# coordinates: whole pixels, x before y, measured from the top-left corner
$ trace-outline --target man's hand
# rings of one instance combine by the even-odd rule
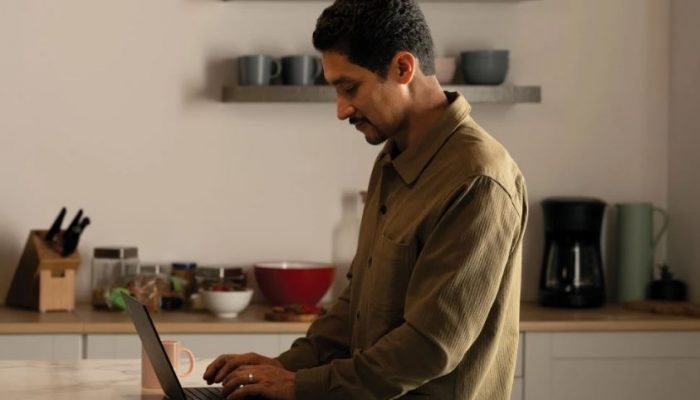
[[[254,353],[248,353],[244,354],[225,354],[218,357],[208,366],[202,378],[209,384],[222,382],[229,374],[238,368],[245,365],[265,365],[274,366],[284,370],[284,368],[278,360],[270,358]]]
[[[269,365],[245,365],[238,368],[223,381],[222,396],[228,400],[240,399],[249,396],[261,396],[266,399],[283,400],[295,400],[295,380],[296,374],[283,368]]]

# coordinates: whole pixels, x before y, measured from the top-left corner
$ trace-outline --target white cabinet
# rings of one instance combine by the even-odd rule
[[[512,390],[511,400],[522,400],[523,398],[523,378],[515,378]]]
[[[255,352],[270,357],[277,356],[280,352],[280,335],[276,334],[163,334],[160,339],[169,339],[180,340],[183,346],[192,350],[197,359],[209,359],[225,353],[234,353]],[[141,344],[137,334],[87,334],[86,339],[86,359],[132,359],[141,357]]]
[[[700,392],[700,332],[526,332],[520,335],[517,360],[511,400],[591,400],[650,400],[665,399],[674,400],[697,399]],[[50,360],[54,361],[88,359],[136,359],[141,357],[141,344],[136,334],[0,334],[0,360]],[[163,334],[162,338],[179,340],[194,352],[198,359],[211,359],[223,353],[241,353],[250,351],[273,357],[290,348],[294,340],[303,334],[242,334]]]
[[[524,349],[523,351],[524,334],[520,334],[518,344],[516,366],[514,377],[514,382],[512,388],[511,400],[523,400],[523,359]]]
[[[597,332],[575,333],[532,333],[525,334],[524,400],[591,400],[620,400],[697,399],[700,392],[700,332]]]
[[[292,344],[297,338],[305,336],[302,334],[280,334],[279,337],[279,347],[280,353],[290,349]]]
[[[82,339],[80,334],[0,334],[0,360],[45,360],[56,361],[77,360],[82,358]]]

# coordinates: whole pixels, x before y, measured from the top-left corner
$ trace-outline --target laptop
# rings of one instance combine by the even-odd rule
[[[221,387],[182,388],[182,387],[164,348],[146,307],[131,296],[123,295],[127,307],[127,311],[137,331],[143,346],[150,360],[154,370],[167,399],[174,400],[220,400],[225,398],[221,395]]]

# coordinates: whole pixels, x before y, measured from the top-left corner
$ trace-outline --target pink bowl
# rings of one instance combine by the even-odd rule
[[[456,57],[436,57],[435,60],[435,67],[436,77],[439,83],[444,84],[448,84],[452,83],[454,78],[457,67],[457,62]]]
[[[305,305],[316,305],[327,291],[333,280],[335,269],[333,265],[325,263],[285,261],[259,263],[254,265],[254,271],[257,282],[264,296],[274,305],[300,304]]]

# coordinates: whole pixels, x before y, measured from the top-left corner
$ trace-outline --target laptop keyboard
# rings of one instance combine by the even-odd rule
[[[221,388],[219,387],[213,388],[204,387],[200,388],[184,388],[184,390],[188,400],[220,400],[224,399],[221,393]]]

